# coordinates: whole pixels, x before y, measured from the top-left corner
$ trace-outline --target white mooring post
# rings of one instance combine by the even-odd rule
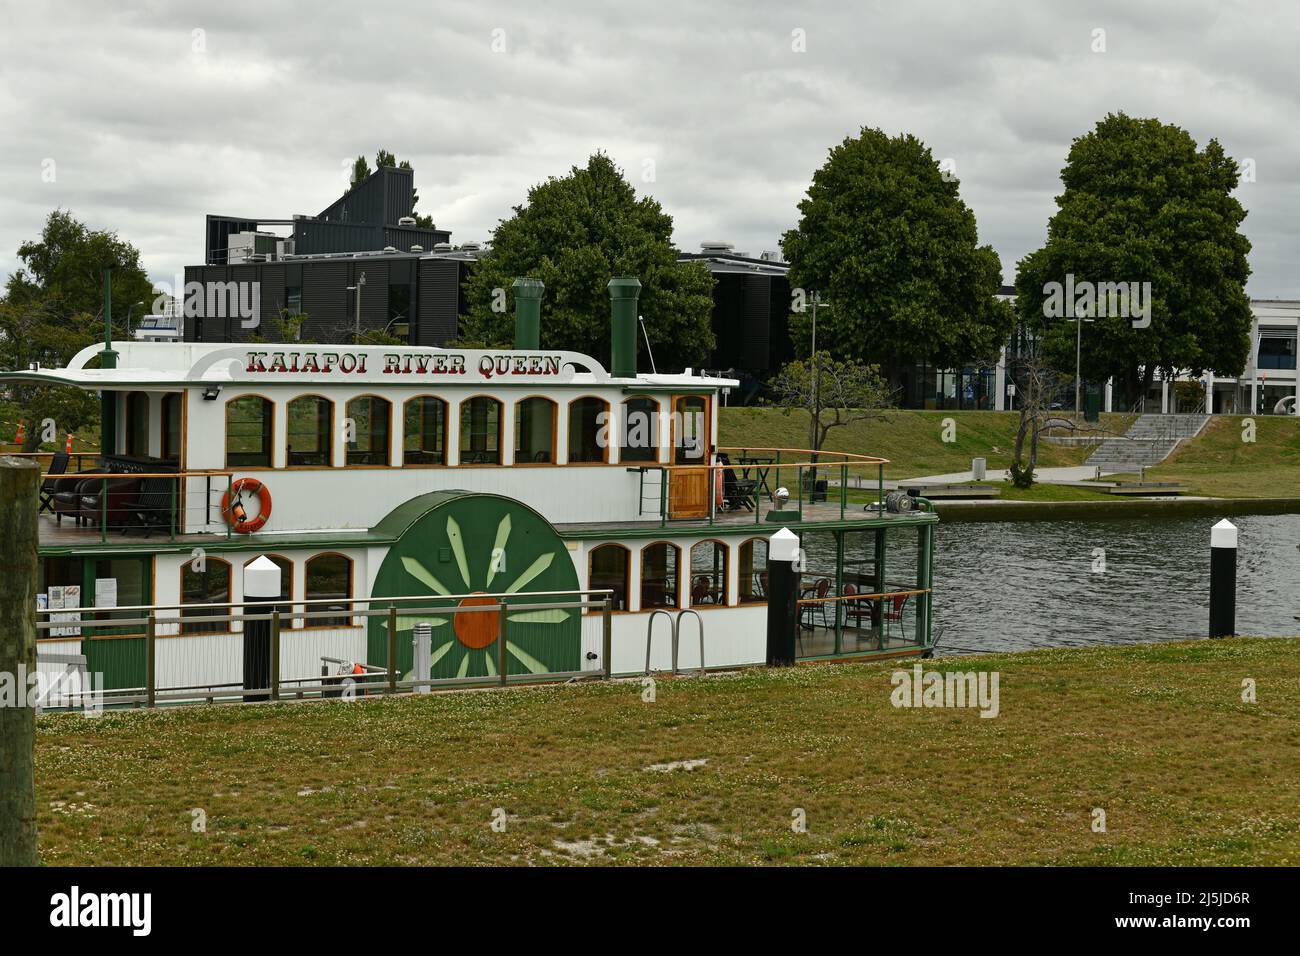
[[[798,584],[799,576],[796,566],[800,552],[798,535],[783,527],[770,537],[768,555],[767,666],[787,666],[795,664],[795,647],[798,625]]]
[[[1235,635],[1235,601],[1238,530],[1228,519],[1224,519],[1213,526],[1211,533],[1211,552],[1209,634],[1211,638]]]
[[[413,652],[413,676],[416,681],[422,681],[430,678],[431,664],[431,643],[432,625],[427,622],[421,622],[414,625],[412,642]],[[416,693],[427,694],[433,689],[427,683],[416,686]]]
[[[271,620],[245,620],[243,628],[243,687],[247,690],[261,690],[269,688],[271,683]],[[272,609],[264,606],[247,609],[248,602],[273,600],[279,597],[281,588],[281,572],[279,566],[264,555],[250,562],[245,568],[243,593],[246,613],[269,615]],[[268,699],[268,693],[244,694],[244,701],[263,700]]]

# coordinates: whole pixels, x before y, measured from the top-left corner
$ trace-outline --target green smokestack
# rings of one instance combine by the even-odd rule
[[[638,301],[641,284],[635,276],[613,277],[607,287],[611,300],[611,324],[612,358],[610,373],[615,377],[635,377],[637,373],[637,339]]]
[[[515,297],[515,336],[514,345],[515,349],[535,350],[539,349],[541,300],[544,292],[544,283],[538,279],[522,277],[515,279],[512,285]]]

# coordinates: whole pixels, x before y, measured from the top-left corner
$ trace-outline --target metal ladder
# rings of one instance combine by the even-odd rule
[[[655,620],[661,614],[667,617],[671,624],[671,672],[675,675],[681,673],[678,663],[679,652],[680,623],[684,615],[690,614],[697,622],[700,648],[700,662],[697,674],[705,674],[704,651],[704,634],[703,621],[695,610],[689,609],[679,610],[674,618],[672,611],[661,608],[655,610],[648,618],[645,675],[652,673],[650,667],[653,631]]]

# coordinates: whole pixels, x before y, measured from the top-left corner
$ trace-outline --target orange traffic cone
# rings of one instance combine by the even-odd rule
[[[19,447],[20,451],[25,442],[25,427],[24,423],[20,421],[18,424],[17,436],[16,437],[15,442]]]
[[[72,451],[73,435],[72,433],[66,433],[65,452],[71,454]]]

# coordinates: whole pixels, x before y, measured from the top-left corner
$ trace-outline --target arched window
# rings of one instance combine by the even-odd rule
[[[501,463],[501,448],[502,410],[500,402],[488,396],[478,396],[460,403],[460,423],[459,460],[462,465],[496,465]]]
[[[280,611],[281,616],[281,628],[285,629],[296,626],[297,622],[290,616],[293,611],[293,586],[294,566],[292,560],[279,555],[269,554],[265,556],[280,569],[280,592],[275,599],[278,603],[272,608],[262,607],[250,610],[249,613],[266,613],[270,610]],[[253,557],[244,562],[244,568],[257,559]],[[244,600],[250,600],[246,594]]]
[[[390,441],[391,403],[377,396],[363,395],[350,400],[346,406],[346,416],[351,425],[351,440],[347,442],[346,465],[386,466],[390,464]]]
[[[738,560],[738,603],[763,602],[767,600],[768,586],[767,574],[768,541],[763,538],[754,538],[740,544]]]
[[[181,453],[182,416],[181,411],[182,396],[178,393],[168,393],[163,396],[161,405],[162,419],[161,447],[162,459],[179,462]]]
[[[125,450],[126,454],[133,457],[144,458],[149,457],[149,397],[147,393],[133,390],[126,395],[126,417]]]
[[[724,606],[728,604],[727,585],[727,568],[728,550],[725,543],[714,540],[705,540],[694,545],[691,550],[690,606]]]
[[[230,400],[226,405],[226,468],[272,467],[273,402],[258,395],[246,395]]]
[[[322,396],[310,395],[292,399],[287,406],[287,452],[286,463],[288,467],[330,467],[333,463],[333,402]]]
[[[520,400],[515,407],[515,464],[555,463],[555,441],[556,403],[538,396]]]
[[[193,561],[187,561],[181,568],[181,616],[180,633],[185,634],[219,633],[228,631],[231,627],[227,621],[202,621],[186,620],[198,617],[223,617],[229,614],[229,607],[206,608],[202,607],[187,608],[183,605],[226,604],[231,600],[231,565],[224,560],[208,556],[204,561],[202,571],[195,570]]]
[[[569,428],[568,445],[568,463],[592,463],[607,462],[608,456],[609,430],[608,426],[609,404],[600,398],[588,396],[570,401],[568,423]]]
[[[673,417],[674,430],[673,441],[673,462],[680,465],[702,465],[708,463],[709,437],[709,402],[705,396],[689,395],[677,397],[674,402]]]
[[[628,548],[615,544],[605,544],[592,549],[589,556],[588,588],[593,589],[609,589],[613,592],[611,596],[613,610],[624,611],[628,609],[629,553]]]
[[[679,606],[680,599],[679,582],[680,548],[668,542],[659,542],[647,546],[641,550],[641,596],[640,609],[645,610],[656,608],[674,608]]]
[[[447,406],[445,401],[428,395],[408,399],[404,406],[403,465],[446,465],[446,454]]]
[[[305,609],[309,614],[330,611],[351,611],[351,606],[348,600],[352,595],[352,560],[345,556],[337,553],[323,553],[310,558],[305,565],[305,586],[304,597],[307,601],[329,599],[328,603],[306,605]],[[321,617],[307,616],[303,625],[310,627],[342,627],[350,625],[351,619],[346,616],[335,617],[329,616]]]
[[[656,399],[646,396],[634,396],[622,402],[622,420],[620,424],[620,461],[625,462],[654,462],[658,460],[658,425],[660,406]]]

